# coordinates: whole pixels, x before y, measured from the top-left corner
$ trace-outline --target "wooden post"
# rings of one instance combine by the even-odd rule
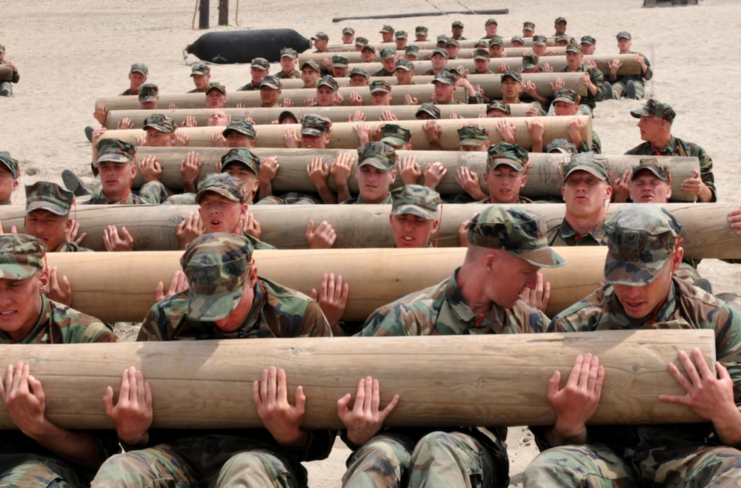
[[[229,0],[219,0],[219,14],[218,25],[223,25],[225,26],[229,24]]]
[[[209,20],[210,0],[200,0],[200,4],[199,29],[209,29]]]

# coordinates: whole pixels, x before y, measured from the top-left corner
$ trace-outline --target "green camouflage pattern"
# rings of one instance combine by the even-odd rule
[[[560,101],[573,105],[578,103],[580,98],[577,92],[571,89],[567,88],[561,88],[554,94],[554,98],[553,103]]]
[[[400,59],[396,62],[395,66],[397,70],[401,69],[403,71],[413,71],[414,69],[414,65],[409,61],[405,59]]]
[[[357,75],[363,76],[366,80],[369,79],[369,75],[367,70],[361,67],[353,67],[348,74],[348,77],[351,77]]]
[[[159,90],[157,85],[152,83],[144,83],[138,87],[137,95],[140,103],[149,102],[153,102],[157,100],[159,95]]]
[[[321,200],[318,196],[295,192],[289,192],[279,197],[274,195],[262,198],[257,203],[257,205],[315,205],[322,204]]]
[[[395,58],[396,54],[396,52],[394,48],[385,48],[380,51],[380,57],[382,61],[389,59]]]
[[[277,77],[270,75],[265,75],[262,79],[259,85],[260,89],[264,87],[270,88],[276,90],[282,90],[282,85],[281,81]]]
[[[371,93],[379,92],[383,92],[387,93],[391,92],[391,87],[389,83],[384,80],[375,80],[371,82],[369,89]]]
[[[399,147],[406,143],[410,143],[412,138],[412,134],[411,130],[404,126],[399,124],[394,124],[388,123],[383,125],[382,134],[382,138],[380,142],[387,144],[393,147]]]
[[[550,246],[594,246],[607,245],[604,225],[604,221],[599,222],[592,230],[583,235],[578,234],[572,227],[565,218],[561,223],[552,227],[548,228],[548,233],[547,238]]]
[[[629,150],[626,154],[631,155],[668,156],[697,157],[700,163],[700,173],[702,181],[711,190],[712,194],[711,202],[717,202],[717,191],[714,183],[713,166],[712,160],[704,149],[699,145],[673,137],[664,148],[660,149],[654,148],[650,142],[645,142]]]
[[[44,455],[33,453],[21,453],[15,451],[0,455],[0,486],[11,488],[45,488],[49,487],[60,488],[83,488],[89,485],[89,479],[93,475],[80,466],[49,455]],[[2,433],[10,437],[18,437],[17,432],[7,432]]]
[[[282,71],[279,72],[274,75],[277,79],[281,80],[286,79],[299,79],[301,75],[300,71],[294,70],[291,73],[287,74]]]
[[[489,25],[498,25],[498,24],[497,20],[493,18],[489,18],[485,23],[485,27]]]
[[[38,239],[32,236],[24,234],[0,234],[0,279],[11,280],[15,281],[22,280],[34,275],[36,272],[45,270],[45,259],[46,247],[44,243]]]
[[[537,215],[521,207],[509,205],[490,205],[485,210],[473,217],[470,221],[467,236],[470,245],[507,251],[512,255],[536,266],[548,268],[562,267],[567,262],[549,246],[546,237],[547,232],[545,224]]]
[[[238,120],[232,122],[226,127],[222,133],[225,138],[229,133],[234,132],[244,135],[253,139],[257,138],[256,137],[256,132],[253,124],[244,120]]]
[[[653,73],[650,61],[644,54],[644,60],[647,66],[647,70],[646,73],[635,74],[617,75],[617,82],[612,83],[614,94],[618,99],[625,91],[625,86],[628,81],[633,81],[636,89],[636,94],[639,99],[645,97],[645,82],[651,80],[653,76]],[[630,50],[628,54],[640,54]]]
[[[489,130],[478,124],[470,124],[462,127],[458,130],[459,140],[458,146],[480,146],[489,141]]]
[[[452,23],[452,27],[457,27],[464,28],[464,24],[460,21],[457,20]]]
[[[631,116],[635,118],[639,118],[642,116],[646,116],[657,117],[663,120],[666,120],[672,124],[676,116],[676,113],[669,104],[653,99],[649,99],[643,107],[630,112]]]
[[[418,55],[419,51],[419,47],[415,45],[410,45],[405,48],[405,54],[408,55]]]
[[[226,87],[219,82],[210,82],[205,92],[207,94],[213,90],[216,90],[225,95],[227,94],[226,89]]]
[[[441,202],[439,193],[434,190],[422,185],[405,185],[401,187],[391,190],[392,206],[392,215],[413,215],[428,220],[435,220],[438,215],[438,206]]]
[[[379,33],[392,33],[394,32],[394,28],[392,26],[388,25],[383,25]]]
[[[77,244],[66,241],[60,244],[58,248],[49,252],[94,252],[87,248],[80,246]]]
[[[239,179],[222,172],[223,173],[209,174],[200,185],[195,197],[195,202],[199,204],[204,195],[208,192],[213,192],[233,202],[244,203],[246,198],[243,181]]]
[[[151,181],[144,184],[137,195],[132,192],[124,199],[119,201],[110,201],[103,192],[102,188],[95,191],[91,196],[89,200],[79,203],[82,205],[106,205],[110,204],[129,205],[157,205],[167,200],[169,196],[165,187],[160,181]]]
[[[139,73],[146,77],[147,75],[148,77],[148,68],[145,64],[141,63],[135,63],[133,64],[132,64],[130,69],[130,73]]]
[[[26,214],[40,209],[48,211],[58,215],[63,216],[68,214],[74,202],[74,193],[62,188],[55,183],[43,181],[39,182],[25,186],[26,200]]]
[[[437,48],[433,50],[431,57],[433,57],[436,55],[440,55],[447,59],[449,58],[448,52],[445,50],[441,48]]]
[[[252,68],[256,68],[267,71],[270,69],[270,64],[267,60],[267,59],[261,57],[257,57],[257,58],[252,59],[250,67]]]
[[[370,51],[375,55],[377,51],[376,50],[374,46],[367,43],[362,45],[364,46],[362,47],[361,52],[368,50]]]
[[[362,146],[358,149],[359,163],[358,167],[368,164],[384,171],[388,171],[392,170],[396,167],[397,157],[394,148],[382,142],[369,142]]]
[[[326,86],[330,88],[334,91],[336,91],[339,89],[339,85],[333,77],[329,75],[325,76],[324,76],[318,81],[317,85],[317,89],[318,88],[322,86]]]
[[[567,21],[565,17],[557,17],[554,23],[557,24],[563,22],[563,23],[567,23]]]
[[[458,41],[457,40],[453,38],[448,38],[450,39],[447,39],[445,46],[446,47],[450,46],[459,47]]]
[[[356,46],[360,45],[361,46],[365,46],[369,44],[369,40],[367,38],[360,36],[355,38],[355,44]]]
[[[489,41],[489,47],[496,45],[503,47],[504,47],[504,39],[500,36],[496,36],[492,37]]]
[[[512,43],[519,42],[521,45],[524,44],[524,40],[523,40],[522,36],[516,35],[512,37],[510,41]]]
[[[456,81],[454,77],[449,71],[444,71],[434,76],[433,83],[440,83],[448,85],[454,85]]]
[[[196,63],[192,66],[191,77],[195,75],[205,75],[210,74],[210,68],[207,64],[199,62],[200,63]]]
[[[351,27],[347,27],[343,28],[342,32],[343,36],[345,34],[349,34],[354,35],[355,33],[354,29]]]
[[[613,174],[607,158],[598,155],[592,152],[576,154],[571,155],[570,160],[565,163],[560,163],[564,184],[573,172],[578,171],[585,171],[611,184],[613,180]]]
[[[536,45],[546,45],[547,43],[547,37],[543,35],[537,35],[533,36],[533,44]]]
[[[587,35],[582,37],[580,43],[583,44],[594,45],[596,44],[596,40],[591,36]]]
[[[476,60],[488,60],[491,58],[490,57],[488,49],[486,49],[478,48],[473,51],[473,58]]]
[[[403,480],[408,479],[411,465],[411,456],[416,444],[409,436],[385,432],[377,435],[361,447],[357,448],[347,460],[347,470],[342,479],[342,488],[395,488],[403,486]],[[346,431],[342,431],[342,438],[348,446],[353,446],[346,437]]]
[[[533,22],[527,21],[523,23],[523,30],[535,31],[534,30],[535,28],[535,24]]]
[[[448,68],[448,72],[461,78],[466,78],[467,76],[466,69],[461,65],[459,65],[454,67]]]
[[[408,35],[406,31],[396,31],[394,35],[394,38],[397,39],[408,39]]]
[[[173,119],[163,114],[153,114],[146,118],[143,128],[145,130],[151,128],[164,133],[175,133],[175,128]]]
[[[0,154],[0,163],[7,167],[10,172],[12,173],[13,179],[17,180],[19,176],[19,168],[18,161],[10,156],[9,152],[3,150]]]
[[[441,111],[434,103],[428,102],[423,104],[422,104],[415,114],[415,117],[418,117],[420,113],[425,112],[431,116],[435,119],[441,119]]]
[[[664,269],[667,262],[673,254],[678,242],[677,238],[681,232],[682,224],[670,213],[665,209],[657,205],[635,203],[635,204],[623,206],[606,220],[605,228],[608,245],[608,251],[604,271],[605,282],[613,285],[644,286],[652,282]]]
[[[500,142],[488,148],[487,171],[492,170],[498,166],[503,164],[511,167],[519,172],[523,172],[527,167],[529,159],[529,152],[515,143]]]
[[[670,183],[671,179],[668,167],[660,164],[656,158],[645,158],[640,160],[638,165],[633,168],[632,173],[632,179],[635,179],[640,172],[645,170],[650,172],[655,176],[666,183]]]
[[[573,154],[577,152],[576,146],[572,143],[565,139],[558,138],[549,143],[546,149],[546,153],[558,152],[565,154]]]
[[[616,35],[616,39],[619,40],[624,38],[630,40],[632,40],[632,37],[630,33],[626,31],[621,31]]]
[[[417,26],[415,29],[415,34],[418,35],[427,35],[428,33],[428,28],[424,26]]]
[[[362,198],[360,195],[356,198],[352,198],[348,200],[341,202],[341,204],[366,204],[366,203]],[[390,204],[392,203],[392,199],[390,193],[379,203],[377,203],[382,205],[386,204]]]
[[[337,54],[332,56],[331,62],[333,67],[344,67],[344,68],[348,67],[349,60],[346,56],[339,54]]]
[[[489,40],[486,38],[482,38],[478,40],[474,43],[474,48],[488,48],[489,46]]]
[[[522,77],[520,72],[516,70],[512,70],[510,69],[501,74],[500,79],[502,83],[504,82],[506,78],[511,78],[517,82],[522,82]]]
[[[493,100],[487,107],[487,112],[494,110],[499,110],[505,113],[507,116],[511,116],[511,110],[510,105],[502,101],[498,100]]]
[[[230,164],[240,164],[246,167],[250,170],[257,176],[259,175],[260,158],[246,148],[233,148],[221,158],[221,167],[223,173],[226,169]]]
[[[596,106],[596,102],[602,101],[604,98],[604,74],[598,69],[588,65],[582,64],[576,72],[581,72],[588,73],[591,81],[597,88],[597,94],[594,95],[588,90],[585,96],[581,97],[580,104],[589,106],[593,110]],[[563,72],[571,72],[568,67],[564,68]]]
[[[581,54],[583,51],[581,44],[577,42],[574,38],[569,39],[569,43],[566,47],[566,53],[574,53]],[[566,36],[556,36],[555,42],[561,42]]]
[[[288,57],[292,59],[297,59],[298,55],[297,51],[291,48],[282,48],[280,51],[280,56],[281,58],[286,57]]]
[[[326,117],[319,115],[309,114],[304,116],[301,122],[302,126],[300,134],[303,135],[307,135],[316,137],[324,134],[331,129],[332,122]]]

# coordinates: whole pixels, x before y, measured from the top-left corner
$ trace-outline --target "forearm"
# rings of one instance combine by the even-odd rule
[[[547,104],[549,100],[548,98],[541,95],[536,92],[538,91],[534,91],[534,92],[530,94],[531,97],[542,104]]]
[[[434,140],[436,141],[429,141],[430,149],[431,150],[437,151],[441,151],[443,150],[439,140]]]
[[[715,421],[714,424],[715,429],[721,443],[727,446],[737,448],[741,446],[741,413],[736,408],[733,415],[731,415],[729,419],[722,421]]]
[[[184,192],[187,193],[197,193],[195,183],[195,181],[185,181],[184,179]],[[172,194],[170,190],[167,187],[168,194]]]
[[[543,141],[542,137],[539,138],[533,138],[532,140],[532,144],[530,152],[539,153],[545,152],[543,150]]]
[[[465,188],[466,191],[473,199],[477,201],[490,198],[489,197],[489,195],[488,195],[479,188],[481,187],[476,187],[472,188]]]
[[[700,192],[698,196],[700,201],[703,202],[710,202],[714,201],[714,196],[712,191],[707,185],[703,184],[701,188]]]
[[[80,432],[63,429],[51,423],[47,422],[47,427],[44,428],[44,432],[31,436],[34,440],[49,450],[63,458],[80,464],[94,470],[98,469],[105,459],[105,453],[93,436],[86,432]]]
[[[560,432],[556,425],[555,427],[548,428],[545,432],[545,437],[550,446],[555,447],[566,445],[586,444],[588,438],[586,426],[569,433],[564,433]]]
[[[259,185],[258,190],[260,198],[265,198],[273,195],[272,187],[272,183],[269,181],[267,182],[260,182]]]
[[[349,188],[346,182],[343,185],[337,184],[337,202],[343,202],[351,199],[352,197],[350,193]]]

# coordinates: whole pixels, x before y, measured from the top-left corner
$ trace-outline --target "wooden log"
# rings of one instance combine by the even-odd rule
[[[172,103],[181,109],[206,108],[205,95],[201,93],[193,93],[191,94],[182,94],[160,95],[158,106],[163,109]],[[393,87],[391,105],[402,105],[405,94],[425,101],[430,101],[435,88],[431,85],[426,84],[422,85],[409,85]],[[227,108],[236,108],[237,103],[248,107],[261,107],[260,91],[228,91]],[[100,97],[95,103],[104,103],[111,110],[134,110],[141,109],[141,105],[135,96]],[[281,104],[283,100],[287,98],[292,100],[295,106],[303,106],[307,96],[316,94],[316,90],[308,89],[292,89],[290,90],[283,90],[277,103]],[[342,87],[338,90],[344,98],[344,105],[350,106],[350,95],[356,91],[362,98],[365,105],[372,105],[369,87]],[[463,103],[466,99],[466,93],[463,87],[457,89],[455,99]]]
[[[321,64],[325,58],[331,59],[332,55],[337,53],[325,53],[305,52],[299,55],[299,66],[310,60]],[[532,47],[506,47],[506,54],[508,58],[522,57],[522,55],[528,52],[532,52]],[[453,63],[459,60],[469,60],[473,59],[474,48],[461,48],[457,59],[448,62]],[[348,58],[349,63],[362,63],[361,55],[361,51],[348,51],[340,53]],[[420,60],[430,59],[434,49],[424,49],[419,51],[418,55]],[[552,47],[548,49],[554,52],[553,56],[564,56],[566,52],[566,47]],[[397,56],[404,57],[405,51],[401,50],[396,52]],[[379,63],[381,58],[377,56]],[[379,55],[381,51],[376,51]],[[496,62],[498,60],[494,59],[492,61]]]
[[[689,407],[658,401],[659,393],[683,395],[684,390],[666,369],[669,362],[684,370],[676,358],[677,351],[699,347],[711,369],[716,359],[713,330],[640,330],[587,333],[406,337],[232,340],[56,345],[0,345],[6,363],[30,362],[32,375],[43,383],[46,401],[46,416],[53,424],[70,429],[101,429],[114,427],[105,413],[101,399],[109,385],[118,393],[121,371],[131,366],[139,368],[153,388],[154,428],[238,429],[262,426],[252,399],[251,382],[259,380],[263,369],[274,365],[286,371],[290,401],[297,386],[302,385],[307,398],[304,429],[342,428],[337,412],[337,400],[349,392],[355,395],[358,380],[369,374],[380,381],[383,407],[398,393],[401,401],[384,423],[390,426],[477,426],[552,425],[556,420],[547,398],[548,380],[556,370],[561,371],[563,387],[576,356],[590,352],[598,356],[606,372],[600,403],[589,424],[653,424],[703,422]],[[0,403],[0,429],[16,428],[4,405]]]
[[[442,129],[440,143],[443,151],[457,151],[459,141],[458,130],[462,124],[478,124],[489,130],[489,139],[492,145],[502,140],[496,126],[501,120],[497,118],[477,118],[473,119],[450,119],[438,121]],[[567,125],[570,120],[578,118],[583,121],[582,138],[590,146],[592,139],[592,119],[588,116],[562,116],[558,117],[538,117],[544,124],[543,144],[545,146],[557,138],[569,139]],[[284,136],[288,129],[300,130],[300,124],[283,124],[281,125],[261,125],[255,127],[257,134],[256,147],[285,148]],[[355,129],[356,123],[345,122],[332,124],[331,138],[328,147],[355,150],[361,145]],[[179,128],[189,136],[189,147],[213,147],[212,134],[223,131],[223,127]],[[402,124],[412,131],[414,150],[429,150],[430,146],[423,130],[424,120],[407,120]],[[532,140],[525,124],[536,117],[512,117],[507,119],[516,125],[516,142],[524,148],[531,149]],[[130,130],[107,130],[101,138],[115,138],[135,144],[137,139],[145,132],[140,129]],[[386,122],[367,122],[372,131]]]
[[[228,21],[229,13],[229,0],[219,0],[219,10],[218,25],[223,26],[229,25],[229,19]]]
[[[389,14],[369,16],[357,16],[333,18],[331,22],[335,23],[350,20],[390,19],[403,18],[407,18],[425,16],[461,15],[504,15],[509,13],[509,9],[480,10],[474,11],[470,10],[445,12],[443,11],[423,12],[419,12],[400,14]]]
[[[343,44],[329,44],[328,50],[331,54],[339,52],[353,52],[355,48],[354,44],[349,45]],[[437,46],[437,42],[434,40],[431,41],[417,42],[410,39],[407,45],[414,45],[418,46],[420,50],[434,50]],[[371,44],[378,52],[385,48],[396,48],[395,42],[385,43],[380,43],[372,42]],[[473,48],[479,38],[458,41],[460,48]],[[502,36],[506,48],[512,47],[511,36]],[[533,38],[524,38],[524,47],[531,47],[533,42]],[[547,46],[553,46],[556,38],[552,36],[547,39]]]
[[[0,82],[12,81],[13,77],[13,70],[11,67],[7,66],[0,65]]]

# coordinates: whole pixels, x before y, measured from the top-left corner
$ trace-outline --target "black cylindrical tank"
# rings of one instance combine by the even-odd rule
[[[222,64],[243,63],[248,63],[256,57],[262,57],[271,62],[276,62],[280,60],[280,50],[287,47],[294,48],[299,54],[312,46],[310,41],[292,29],[264,29],[260,30],[247,30],[220,32],[212,32],[204,34],[192,44],[187,46],[186,51],[204,61]]]

